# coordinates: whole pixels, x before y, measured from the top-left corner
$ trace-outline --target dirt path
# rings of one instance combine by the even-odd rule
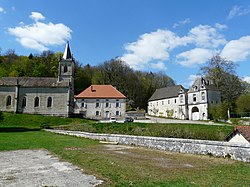
[[[81,186],[86,187],[90,187],[95,186],[102,183],[102,181],[98,180],[93,176],[84,174],[80,169],[67,162],[62,162],[56,157],[51,154],[46,150],[19,150],[15,151],[8,151],[0,152],[0,187],[21,187],[23,186],[28,187],[32,187],[36,186],[40,187],[44,186],[71,187],[77,187]]]

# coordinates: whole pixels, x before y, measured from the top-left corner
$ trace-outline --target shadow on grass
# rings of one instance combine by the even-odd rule
[[[40,128],[36,128],[30,129],[32,128],[17,127],[1,127],[0,129],[0,133],[13,132],[21,132],[36,131],[40,131]]]

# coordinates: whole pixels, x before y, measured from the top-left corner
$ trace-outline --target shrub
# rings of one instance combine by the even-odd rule
[[[4,119],[3,114],[0,110],[0,121],[2,121]]]

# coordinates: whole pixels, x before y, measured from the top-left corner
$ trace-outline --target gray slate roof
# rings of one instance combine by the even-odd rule
[[[14,86],[19,85],[23,87],[68,87],[69,85],[69,83],[67,82],[60,82],[56,81],[58,80],[57,78],[47,77],[3,77],[1,78],[0,79],[0,86]]]
[[[188,92],[191,93],[191,92],[195,92],[206,89],[206,90],[210,90],[219,91],[212,82],[207,79],[206,79],[202,77],[200,77],[196,78],[196,79],[192,86],[189,90]],[[196,87],[196,90],[193,88]],[[204,88],[201,87],[203,86]]]
[[[178,97],[179,94],[182,89],[185,93],[187,91],[180,85],[175,85],[177,86],[173,86],[161,88],[156,90],[150,98],[149,101],[159,100],[164,99],[176,97]]]

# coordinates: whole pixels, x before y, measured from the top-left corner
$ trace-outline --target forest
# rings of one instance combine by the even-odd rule
[[[92,84],[110,84],[115,87],[127,97],[127,110],[136,109],[147,109],[147,101],[158,87],[159,88],[175,85],[175,81],[163,72],[147,72],[134,70],[131,68],[124,62],[117,58],[114,58],[106,61],[98,65],[94,66],[90,64],[83,65],[76,60],[75,67],[74,83],[75,87],[75,94],[79,93]],[[240,79],[236,72],[237,64],[221,57],[217,55],[213,57],[205,64],[200,69],[199,75],[210,79],[221,92],[222,103],[215,107],[210,107],[210,116],[215,119],[223,119],[228,118],[227,111],[241,113],[246,113],[250,116],[250,84]],[[0,77],[58,77],[58,71],[59,59],[64,54],[50,51],[45,51],[40,54],[25,56],[20,56],[16,54],[14,50],[9,50],[2,54],[0,53]]]

